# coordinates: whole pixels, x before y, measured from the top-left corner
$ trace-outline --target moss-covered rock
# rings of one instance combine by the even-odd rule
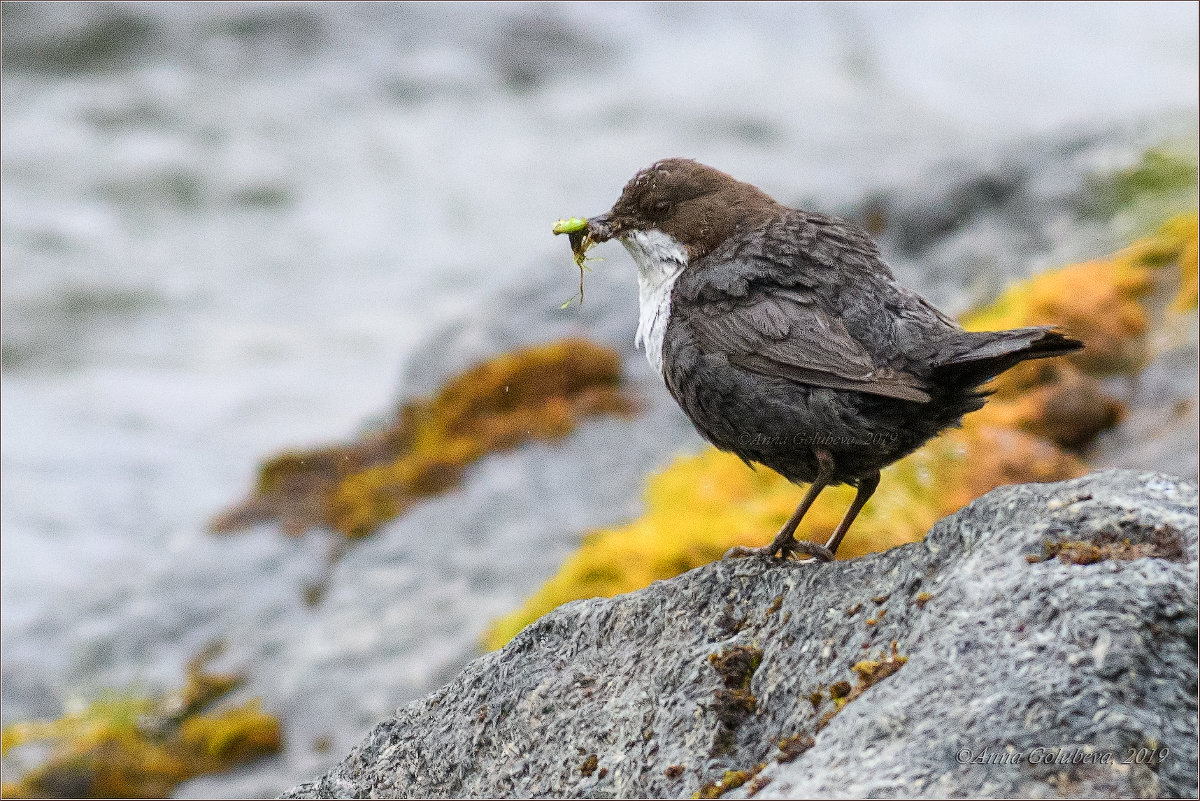
[[[440,689],[381,722],[329,773],[286,794],[296,798],[398,797],[675,798],[693,795],[744,798],[761,789],[773,798],[884,797],[1178,797],[1196,787],[1197,488],[1194,482],[1159,473],[1103,471],[1068,482],[1001,487],[934,526],[923,542],[821,566],[754,559],[721,560],[630,594],[567,604],[530,626],[502,650],[473,661]],[[1041,553],[1046,537],[1102,546],[1114,535],[1142,553],[1127,560],[1080,564],[1056,560],[1030,563],[1023,556]],[[753,711],[729,720],[735,688],[754,697]],[[1111,755],[1081,765],[1071,754]]]
[[[1091,214],[1100,218],[1123,217],[1137,230],[1147,231],[1166,217],[1195,208],[1198,173],[1198,153],[1194,133],[1189,139],[1164,143],[1146,151],[1136,163],[1122,169],[1096,176],[1091,187]]]
[[[481,364],[452,379],[433,397],[406,402],[393,422],[349,444],[280,454],[262,465],[252,497],[212,520],[212,531],[227,532],[266,520],[280,520],[284,531],[297,536],[313,526],[327,526],[351,538],[365,536],[424,497],[443,492],[457,485],[466,467],[488,453],[503,450],[532,439],[554,439],[567,435],[584,415],[633,412],[634,404],[621,390],[621,360],[613,350],[582,340],[566,339],[504,354]]]
[[[48,745],[48,758],[17,781],[4,783],[2,797],[59,797],[146,798],[167,797],[179,783],[203,774],[218,772],[279,750],[282,742],[279,720],[261,710],[258,699],[212,711],[205,710],[241,683],[240,676],[207,672],[202,656],[188,666],[186,685],[173,694],[151,697],[131,692],[109,692],[55,720],[14,723],[3,728],[1,751],[6,757],[12,749],[33,744]]]

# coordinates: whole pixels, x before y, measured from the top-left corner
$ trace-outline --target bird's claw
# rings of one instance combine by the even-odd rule
[[[809,542],[795,542],[792,547],[788,549],[788,555],[794,554],[803,556],[815,561],[824,562],[831,562],[835,558],[833,552],[824,546]]]
[[[727,551],[722,558],[725,559],[733,559],[744,558],[763,555],[765,549],[761,548],[751,548],[743,546],[735,546]]]
[[[804,557],[806,561],[828,562],[834,560],[834,554],[826,547],[809,542],[794,541],[783,545],[772,544],[759,548],[751,548],[743,546],[737,546],[724,553],[723,559],[733,559],[751,557],[763,557],[773,560],[777,558],[781,561],[785,561],[794,555]]]

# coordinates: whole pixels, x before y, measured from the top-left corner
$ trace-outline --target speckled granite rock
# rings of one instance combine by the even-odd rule
[[[1107,471],[1067,483],[1002,487],[936,525],[924,542],[834,565],[776,564],[747,559],[715,563],[622,597],[573,602],[537,621],[502,650],[473,661],[453,682],[384,722],[332,772],[291,792],[291,797],[450,796],[530,797],[691,796],[699,791],[735,797],[912,796],[1176,796],[1197,792],[1197,489],[1194,482],[1154,473]]]

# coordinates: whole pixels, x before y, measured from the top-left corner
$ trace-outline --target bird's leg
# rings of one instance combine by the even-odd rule
[[[825,546],[832,556],[836,553],[842,540],[859,513],[877,488],[880,481],[880,474],[878,471],[873,474],[859,480],[856,496],[838,526]]]
[[[794,533],[802,519],[823,489],[830,483],[835,467],[832,455],[828,451],[819,448],[814,450],[818,463],[818,473],[801,502],[771,543],[763,548],[755,548],[735,547],[725,554],[725,558],[736,558],[755,555],[764,555],[773,558],[777,553],[781,559],[787,559],[790,554],[801,554],[819,559],[821,561],[831,561],[834,555],[827,547],[808,542],[797,541],[794,537]]]

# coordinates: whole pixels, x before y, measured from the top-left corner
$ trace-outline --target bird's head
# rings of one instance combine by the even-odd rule
[[[668,158],[640,171],[628,182],[611,210],[588,221],[587,232],[590,239],[597,243],[617,238],[630,247],[632,239],[639,234],[665,235],[685,253],[690,262],[710,252],[730,236],[756,227],[779,213],[783,207],[762,191],[725,173],[690,159]]]

